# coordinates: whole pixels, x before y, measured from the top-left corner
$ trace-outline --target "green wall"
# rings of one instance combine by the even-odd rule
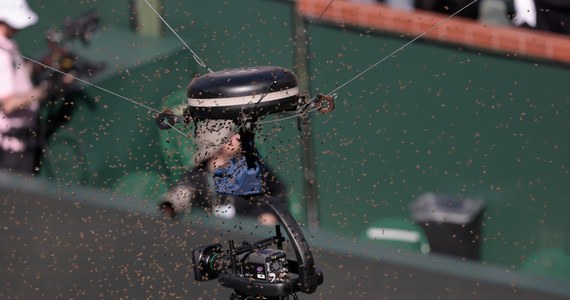
[[[358,235],[369,223],[386,216],[410,216],[409,203],[424,192],[435,192],[466,197],[482,197],[488,206],[483,219],[483,261],[508,266],[520,266],[525,258],[540,248],[557,247],[570,248],[570,225],[567,214],[570,209],[569,165],[570,161],[570,98],[568,86],[570,71],[567,67],[515,59],[450,46],[416,42],[339,91],[337,107],[331,116],[322,120],[316,118],[316,139],[323,227]],[[383,57],[405,44],[408,40],[356,29],[340,29],[333,26],[317,25],[311,28],[310,69],[313,89],[328,93]]]
[[[483,261],[517,269],[526,257],[545,247],[570,248],[569,196],[570,100],[568,85],[570,74],[568,67],[464,49],[460,47],[418,41],[338,91],[336,110],[330,115],[313,117],[319,192],[321,228],[351,238],[360,235],[370,222],[389,216],[410,217],[409,203],[424,192],[438,192],[461,196],[483,197],[487,205],[483,223]],[[41,23],[19,35],[24,53],[36,54],[43,48],[43,30],[67,16],[75,16],[94,7],[100,9],[104,24],[88,49],[76,48],[94,61],[104,61],[108,66],[105,73],[91,79],[93,83],[160,111],[165,101],[175,101],[192,77],[206,72],[168,29],[163,29],[163,37],[143,37],[129,31],[128,1],[29,1],[40,15]],[[85,91],[99,101],[94,111],[82,105],[66,129],[62,129],[47,151],[50,166],[55,172],[51,179],[62,184],[79,184],[111,190],[125,175],[143,173],[166,183],[175,180],[158,133],[148,110],[87,85]],[[212,70],[259,65],[277,65],[295,69],[292,59],[294,49],[293,2],[249,0],[245,1],[165,1],[163,16]],[[322,24],[305,24],[310,32],[308,65],[311,94],[330,92],[408,41],[387,34]],[[295,119],[263,126],[259,136],[268,160],[296,195],[302,191],[302,171],[298,133]],[[148,202],[156,201],[156,194],[146,194]],[[83,158],[75,161],[78,147]],[[158,182],[153,188],[158,191],[163,184]]]

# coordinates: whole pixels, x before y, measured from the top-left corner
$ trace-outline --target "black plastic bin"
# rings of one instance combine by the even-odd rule
[[[425,232],[432,252],[442,253],[469,259],[476,260],[480,260],[481,226],[481,221],[484,209],[484,205],[483,200],[476,198],[461,198],[445,195],[440,195],[432,193],[426,193],[417,198],[411,205],[412,215],[413,220],[423,228]]]

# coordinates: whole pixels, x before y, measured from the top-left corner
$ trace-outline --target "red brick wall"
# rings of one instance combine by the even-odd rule
[[[315,19],[322,15],[321,20],[345,25],[362,27],[403,34],[409,34],[413,38],[432,28],[424,37],[429,39],[479,48],[483,50],[497,51],[517,55],[566,63],[570,63],[570,37],[546,32],[541,32],[533,30],[483,24],[475,21],[458,17],[454,17],[439,26],[433,28],[449,16],[423,11],[409,12],[390,8],[381,4],[366,4],[339,0],[333,1],[331,6],[326,9],[331,0],[297,0],[297,11],[304,17]]]

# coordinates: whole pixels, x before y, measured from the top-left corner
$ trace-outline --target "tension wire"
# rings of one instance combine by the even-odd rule
[[[446,18],[442,20],[411,40],[391,53],[384,57],[355,76],[339,86],[327,94],[333,94],[347,85],[353,81],[361,77],[368,72],[394,55],[398,52],[404,50],[408,46],[428,33],[437,28],[448,21],[462,11],[478,1],[479,0],[474,0],[469,3],[462,8],[457,11]]]
[[[283,64],[279,72],[275,77],[274,75],[274,82],[282,72],[283,70],[289,63],[294,56],[302,45],[303,44],[307,42],[309,36],[308,33],[310,28],[307,28],[304,35],[302,40],[298,43],[293,51],[293,52]],[[318,22],[329,8],[330,8],[332,4],[335,0],[331,0],[325,8],[321,13],[317,19],[316,22]],[[256,104],[259,104],[267,95],[268,94],[270,89],[273,84],[267,87],[267,88],[260,98],[257,102]],[[314,23],[310,26],[314,26],[315,23]]]
[[[397,53],[404,50],[407,47],[433,30],[437,28],[448,21],[467,8],[480,0],[474,0],[463,7],[439,22],[417,36],[397,49],[395,50],[378,61],[342,84],[333,90],[328,93],[328,95],[334,94],[341,89],[349,84],[353,81],[361,77],[365,74],[385,61],[392,57]],[[319,108],[313,108],[307,111],[302,111],[292,116],[288,116],[281,119],[269,120],[262,123],[269,123],[278,122],[296,117],[316,110]],[[315,101],[317,97],[313,97],[310,101],[303,105],[303,108],[307,107],[310,103]]]
[[[204,62],[193,50],[178,34],[169,24],[151,4],[146,0],[144,0],[145,2],[151,9],[170,30],[191,53],[194,59],[198,65],[205,68],[211,73],[213,72]]]
[[[470,6],[480,0],[473,0],[462,8],[447,17],[420,34],[411,40],[373,64],[364,70],[348,80],[327,94],[333,94],[345,87],[355,80],[361,77],[368,72],[390,58],[430,32],[445,23]],[[27,60],[65,76],[68,76],[83,83],[98,89],[153,112],[157,113],[161,112],[142,103],[116,93],[112,91],[52,67],[24,55],[18,54],[23,58]],[[143,0],[172,32],[192,54],[196,62],[201,66],[205,68],[210,72],[213,72],[192,49],[174,30],[158,12],[154,8],[147,0]],[[260,124],[264,124],[278,122],[294,118],[307,113],[317,110],[319,108],[312,108],[312,109],[279,119],[257,122]],[[335,0],[331,0],[320,15],[316,21],[320,20],[325,13],[330,7]],[[168,125],[183,136],[189,136],[169,123]],[[308,38],[308,30],[302,42],[306,42]],[[296,47],[293,54],[301,47],[301,42]],[[291,55],[285,63],[286,66],[290,61],[292,57]],[[3,51],[10,52],[6,48],[0,47]],[[314,96],[309,103],[315,100]],[[262,96],[258,103],[264,98]]]

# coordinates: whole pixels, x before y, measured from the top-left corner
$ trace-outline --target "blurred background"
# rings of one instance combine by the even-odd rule
[[[79,77],[86,81],[70,101],[52,101],[43,109],[45,123],[56,122],[45,116],[64,107],[65,116],[44,141],[39,173],[34,178],[6,172],[2,174],[0,277],[0,297],[7,299],[68,298],[158,298],[225,299],[229,293],[215,282],[201,283],[192,281],[190,253],[195,245],[264,235],[270,231],[252,220],[220,219],[196,210],[175,223],[160,217],[157,206],[162,196],[190,164],[194,149],[193,139],[174,131],[159,131],[150,110],[125,98],[159,111],[184,105],[187,85],[192,78],[207,73],[177,36],[159,19],[153,8],[211,70],[268,65],[285,67],[296,73],[302,90],[309,95],[336,93],[336,109],[328,115],[312,114],[304,121],[279,115],[269,116],[257,135],[260,152],[287,186],[290,210],[307,231],[317,264],[323,266],[326,282],[309,298],[420,299],[502,298],[507,299],[567,299],[570,295],[570,154],[570,38],[567,24],[548,29],[516,19],[516,0],[453,1],[438,6],[428,1],[254,0],[230,1],[101,1],[29,0],[29,4],[39,17],[39,22],[16,36],[22,54],[39,59],[59,46],[73,52],[72,65],[89,69]],[[97,28],[88,34],[88,41],[72,37],[54,46],[45,41],[49,28],[91,23],[95,18]],[[538,14],[548,11],[564,20],[570,13],[568,6],[541,8],[547,1],[535,1]]]

